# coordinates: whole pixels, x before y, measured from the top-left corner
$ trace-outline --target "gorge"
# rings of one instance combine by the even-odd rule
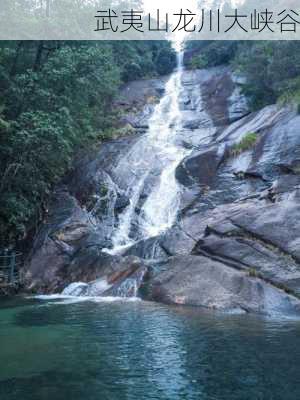
[[[300,359],[300,227],[300,107],[278,98],[282,90],[288,95],[287,85],[295,85],[294,77],[298,43],[196,43],[177,53],[177,67],[170,75],[160,75],[159,71],[172,71],[176,59],[169,43],[124,42],[112,43],[50,43],[53,53],[47,58],[44,43],[16,43],[5,53],[7,72],[11,59],[16,61],[17,76],[1,73],[6,84],[4,113],[0,108],[1,163],[6,173],[1,181],[0,228],[3,247],[21,237],[26,259],[20,271],[23,285],[17,295],[0,297],[0,400],[255,400],[298,400],[300,391],[299,371]],[[35,71],[35,53],[44,52],[39,69]],[[241,58],[245,73],[238,73],[233,61]],[[279,86],[276,73],[284,76],[283,64],[291,67]],[[21,114],[14,121],[9,120],[17,108]],[[19,154],[23,154],[22,167],[13,168],[19,161]],[[250,93],[255,91],[256,111]],[[248,52],[261,58],[254,57],[250,65]],[[39,224],[34,217],[41,208]],[[24,89],[25,96],[14,96]]]
[[[123,110],[122,123],[134,130],[134,134],[105,143],[97,151],[78,160],[71,175],[56,188],[45,223],[41,226],[25,268],[24,277],[28,291],[43,294],[63,293],[80,295],[109,296],[122,293],[125,297],[137,293],[145,299],[171,304],[192,305],[234,313],[283,314],[300,314],[300,263],[298,246],[300,233],[296,223],[299,212],[299,129],[300,117],[294,107],[274,105],[268,106],[257,112],[250,112],[240,88],[244,80],[225,66],[199,70],[184,70],[182,66],[183,53],[178,53],[178,68],[170,77],[133,82],[124,87],[115,105]]]

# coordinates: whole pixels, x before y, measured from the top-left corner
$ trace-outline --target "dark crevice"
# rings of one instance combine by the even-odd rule
[[[196,243],[197,243],[197,239],[196,239],[182,228],[180,228],[185,235]]]
[[[231,268],[233,268],[240,271],[245,271],[245,268],[241,267],[241,265],[245,265],[244,266],[249,268],[250,267],[246,265],[248,264],[244,264],[241,262],[237,262],[229,257],[225,257],[219,256],[211,252],[206,249],[195,247],[192,252],[191,254],[194,255],[201,255],[210,259],[221,263]]]
[[[237,262],[228,257],[224,257],[218,256],[208,251],[201,248],[197,248],[197,254],[193,250],[192,254],[195,255],[201,255],[209,259],[214,261],[219,262],[228,267],[245,273],[249,272],[249,278],[251,278],[251,271],[254,268],[242,262]],[[255,270],[255,275],[253,278],[259,279],[266,283],[271,285],[276,288],[283,291],[287,294],[292,296],[300,300],[300,295],[293,290],[286,286],[280,282],[275,281],[262,275],[260,272]]]
[[[223,234],[216,230],[210,227],[206,227],[206,233],[205,237],[207,237],[211,235],[212,234],[222,239],[227,239],[231,238],[236,240],[239,243],[244,244],[252,248],[263,256],[269,256],[261,250],[255,247],[253,241],[259,244],[263,247],[268,250],[274,250],[278,252],[278,248],[274,248],[270,249],[270,246],[267,246],[256,239],[248,237],[248,236],[242,234],[242,231],[240,235],[233,232],[231,233]]]
[[[233,231],[228,233],[222,233],[211,227],[207,226],[205,233],[205,237],[210,236],[208,235],[213,234],[221,238],[234,238],[240,240],[244,239],[248,239],[260,244],[267,249],[283,256],[290,259],[300,268],[300,261],[294,256],[279,246],[274,244],[273,242],[269,241],[261,236],[254,233],[246,229],[242,226],[235,222],[231,218],[227,218],[230,223],[234,226],[239,229],[239,232],[237,233]],[[247,243],[249,246],[251,244]],[[260,250],[254,249],[258,251]]]
[[[278,245],[273,243],[272,241],[268,240],[260,235],[259,235],[248,230],[244,227],[240,225],[236,222],[229,218],[227,219],[236,227],[241,230],[241,237],[245,237],[253,240],[258,242],[264,246],[272,251],[276,251],[289,258],[293,260],[299,267],[300,269],[300,260],[296,257]]]

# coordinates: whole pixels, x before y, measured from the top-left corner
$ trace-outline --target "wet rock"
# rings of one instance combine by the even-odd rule
[[[154,238],[150,238],[146,240],[142,240],[138,242],[129,248],[124,254],[125,255],[133,255],[141,258],[144,259],[150,260],[155,259],[165,259],[168,255],[165,250],[161,247],[160,242],[161,238],[157,237]]]
[[[53,197],[53,201],[49,208],[47,219],[42,227],[35,240],[33,248],[26,262],[25,267],[22,273],[26,287],[30,290],[35,290],[39,291],[46,287],[48,291],[52,291],[60,285],[62,272],[69,263],[81,241],[85,239],[94,229],[90,222],[87,212],[81,208],[75,198],[71,196],[63,187],[55,193]]]
[[[241,89],[242,85],[246,83],[244,78],[235,74],[231,74],[231,78],[234,84],[234,88],[232,93],[228,100],[228,115],[229,123],[231,123],[242,118],[250,113],[247,100],[243,94]]]
[[[146,276],[148,269],[138,258],[128,257],[122,259],[118,265],[110,266],[110,269],[107,269],[107,264],[105,269],[98,273],[99,278],[93,281],[85,283],[83,282],[75,282],[68,285],[62,292],[63,295],[80,296],[90,296],[94,297],[100,296],[104,297],[108,296],[127,297],[135,297]]]
[[[135,105],[136,106],[144,107],[145,105],[152,101],[157,97],[161,97],[164,93],[165,89],[165,84],[168,78],[167,76],[163,78],[155,79],[148,79],[138,80],[130,82],[123,87],[116,102],[116,105],[126,105],[131,108]]]
[[[236,237],[232,232],[230,237],[222,237],[212,234],[200,241],[194,249],[192,254],[204,254],[239,269],[245,270],[254,276],[259,276],[276,285],[287,289],[300,295],[300,265],[289,257],[280,252],[279,250],[252,238],[244,237],[242,232],[235,232]]]
[[[300,186],[300,176],[296,175],[283,175],[277,178],[273,183],[271,188],[270,189],[270,195],[276,198],[281,195],[285,193],[290,193],[299,188]]]
[[[81,296],[86,296],[97,297],[104,296],[104,293],[111,288],[112,285],[111,285],[108,283],[106,278],[102,278],[85,285],[87,285],[87,291],[81,294]]]
[[[239,228],[233,226],[228,217],[231,215],[235,215],[255,204],[259,204],[259,202],[253,201],[248,202],[222,205],[212,208],[206,208],[199,212],[198,211],[189,213],[182,217],[176,226],[170,230],[161,238],[160,243],[163,248],[171,255],[187,255],[192,253],[198,241],[199,241],[206,237],[209,229],[217,223],[219,228],[223,235],[227,230],[234,231],[235,227],[237,231]]]
[[[216,128],[213,127],[209,128],[205,127],[207,128],[201,128],[192,130],[184,129],[179,137],[176,138],[176,143],[188,149],[197,149],[201,148],[206,145],[210,144],[213,140],[214,136],[216,132]]]
[[[44,293],[51,293],[55,292],[57,287],[63,288],[62,281],[60,274],[68,264],[70,261],[70,256],[66,253],[61,251],[59,245],[49,238],[47,238],[31,257],[31,258],[27,263],[22,273],[24,285],[28,291]]]
[[[80,282],[78,282],[73,283],[68,286],[63,290],[62,295],[69,296],[82,296],[87,295],[89,289],[89,285],[85,283]]]
[[[180,225],[178,225],[167,232],[163,236],[160,240],[160,245],[169,256],[190,254],[195,246],[197,242],[190,234],[186,233]],[[194,219],[194,223],[196,223],[195,221]]]
[[[299,251],[300,235],[298,221],[300,217],[300,206],[299,199],[290,199],[274,204],[270,204],[257,208],[250,208],[243,212],[231,217],[232,222],[239,227],[246,233],[275,246],[279,249],[295,258],[300,263],[300,249]]]
[[[114,274],[112,277],[107,278],[108,282],[112,287],[103,293],[105,296],[124,297],[130,298],[137,297],[139,289],[142,285],[147,274],[148,270],[147,266],[143,266],[140,262],[135,268],[133,267],[119,275]]]
[[[225,152],[225,147],[221,146],[217,147],[213,146],[208,148],[201,151],[195,152],[191,155],[184,159],[182,163],[177,167],[176,174],[176,178],[179,182],[185,186],[191,186],[196,183],[199,185],[206,185],[210,187],[214,184],[216,176],[217,171],[224,158]]]
[[[227,125],[249,113],[247,102],[245,98],[242,94],[239,86],[241,78],[240,78],[233,74],[230,68],[222,67],[224,68],[219,68],[211,69],[211,77],[205,81],[202,86],[202,94],[205,107],[214,123],[215,126],[222,126]]]
[[[166,271],[160,273],[150,281],[150,290],[149,295],[152,299],[170,304],[180,304],[206,307],[212,309],[228,312],[244,312],[266,314],[282,314],[295,313],[299,314],[300,310],[300,301],[260,279],[251,277],[244,272],[239,271],[224,264],[205,257],[197,256],[190,256],[186,257],[175,257],[170,259]]]
[[[120,212],[126,208],[130,203],[130,201],[126,195],[124,194],[118,194],[118,196],[116,200],[115,206],[115,210]]]
[[[139,130],[146,131],[149,127],[149,120],[152,114],[154,109],[154,105],[150,104],[152,105],[147,105],[141,112],[132,114],[127,114],[126,117],[123,117],[124,123],[129,124],[134,128],[138,129]]]
[[[121,125],[129,125],[138,130],[146,131],[149,126],[149,118],[151,117],[155,104],[157,104],[164,93],[165,89],[166,78],[143,80],[139,80],[130,82],[123,87],[118,98],[115,102],[115,106],[122,112],[123,116],[121,119]]]
[[[88,248],[84,248],[78,252],[66,270],[65,277],[65,281],[72,282],[80,281],[83,282],[90,282],[111,274],[118,272],[123,271],[140,264],[140,259],[133,256],[124,257],[105,253],[100,249],[96,247],[90,247]]]
[[[67,178],[67,187],[71,195],[75,197],[81,204],[86,204],[92,195],[103,195],[103,191],[106,191],[112,185],[117,185],[116,189],[119,189],[114,176],[115,169],[119,161],[130,148],[140,137],[140,135],[133,135],[109,141],[102,144],[92,152],[81,157],[80,157],[75,161],[73,171]]]
[[[183,128],[187,130],[195,130],[203,126],[203,119],[200,117],[192,114],[188,119],[187,116],[183,119]]]

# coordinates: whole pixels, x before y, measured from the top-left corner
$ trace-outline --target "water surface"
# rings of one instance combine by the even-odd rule
[[[214,314],[195,308],[170,307],[139,301],[83,301],[51,299],[53,300],[21,299],[0,301],[0,400],[11,400],[161,400],[192,400],[300,399],[300,321],[284,319],[268,319],[246,316]]]

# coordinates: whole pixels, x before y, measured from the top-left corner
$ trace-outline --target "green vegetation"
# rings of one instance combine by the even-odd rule
[[[299,296],[297,292],[296,292],[292,289],[286,286],[285,284],[274,281],[271,279],[267,278],[255,268],[251,268],[247,270],[247,272],[248,276],[252,278],[262,279],[264,281],[285,292],[286,294],[291,295],[297,298],[299,298]]]
[[[248,273],[249,277],[256,278],[262,278],[263,280],[263,276],[254,268],[250,268],[248,271]]]
[[[111,106],[121,84],[134,79],[154,76],[171,72],[175,65],[175,55],[169,42],[94,42],[18,41],[0,43],[0,86],[1,90],[0,107],[0,245],[12,243],[26,237],[42,217],[51,188],[69,170],[75,152],[97,141],[130,132],[128,127],[119,132],[113,127],[117,116]]]
[[[233,41],[188,41],[186,47],[186,52],[185,63],[187,67],[193,68],[207,68],[229,63],[233,58],[236,52],[239,42]]]
[[[286,81],[285,89],[282,94],[279,98],[279,103],[283,105],[286,104],[291,103],[295,105],[296,105],[299,115],[300,113],[300,75],[298,78],[292,79],[287,82]]]
[[[232,156],[237,156],[245,151],[246,151],[252,148],[256,143],[258,138],[257,134],[253,132],[249,132],[242,138],[240,142],[234,145],[230,152]]]
[[[235,71],[242,74],[246,79],[246,83],[241,87],[249,100],[250,106],[254,111],[266,105],[278,102],[292,102],[300,109],[300,41],[255,41],[225,42],[221,41],[209,42],[196,42],[190,41],[187,46],[186,65],[192,68],[204,68],[218,65],[227,64],[231,65]]]

